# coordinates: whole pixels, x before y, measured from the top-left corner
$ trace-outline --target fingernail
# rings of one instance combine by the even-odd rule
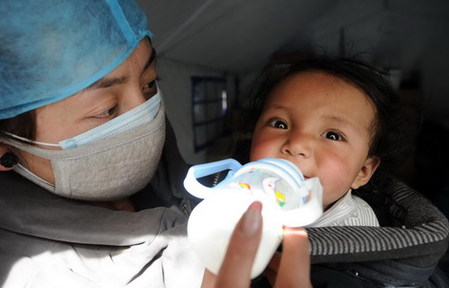
[[[17,164],[18,162],[18,157],[14,154],[10,152],[6,152],[0,159],[0,165],[1,165],[6,168],[10,168]]]
[[[244,214],[243,219],[242,231],[245,235],[250,236],[254,235],[257,232],[261,225],[262,221],[262,217],[261,213],[262,205],[260,202],[254,202],[249,206],[247,210]]]

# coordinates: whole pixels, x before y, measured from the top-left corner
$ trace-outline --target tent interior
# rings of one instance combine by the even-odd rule
[[[432,185],[448,176],[449,142],[449,40],[449,1],[445,0],[292,0],[165,0],[138,0],[149,16],[149,26],[154,35],[152,42],[157,51],[158,59],[159,84],[163,93],[167,114],[177,136],[179,148],[186,161],[192,164],[208,162],[231,157],[241,136],[233,130],[233,125],[239,121],[239,113],[244,113],[246,93],[251,82],[263,66],[275,58],[309,52],[324,51],[332,55],[343,56],[360,55],[370,64],[390,71],[390,79],[400,95],[422,112],[417,140],[417,151],[398,173],[411,182],[424,177],[430,177]],[[430,169],[434,175],[416,175]]]

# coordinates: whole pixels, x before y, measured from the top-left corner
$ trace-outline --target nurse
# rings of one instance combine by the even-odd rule
[[[178,153],[173,133],[166,121],[162,94],[157,85],[156,51],[151,44],[152,33],[147,29],[147,20],[142,10],[132,0],[76,0],[58,1],[4,0],[0,8],[0,172],[0,275],[1,287],[194,287],[249,287],[249,271],[261,231],[260,203],[251,205],[237,228],[221,273],[217,276],[206,272],[203,283],[204,268],[190,249],[185,233],[186,220],[194,204],[186,198],[182,186],[187,166]],[[296,287],[308,287],[309,261],[307,239],[303,232],[294,231],[286,239],[284,250],[295,256],[283,259],[279,267],[279,286],[295,283]],[[292,265],[302,265],[304,273],[289,273]]]

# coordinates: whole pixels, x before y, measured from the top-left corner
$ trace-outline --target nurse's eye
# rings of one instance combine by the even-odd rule
[[[275,128],[282,129],[288,129],[288,128],[287,124],[284,121],[277,119],[273,120],[272,119],[269,123],[269,125]]]
[[[336,141],[341,141],[345,140],[343,136],[339,133],[334,131],[329,131],[324,133],[323,132],[323,136],[327,139],[333,140]]]
[[[155,95],[157,92],[157,88],[156,81],[157,79],[146,83],[146,84],[142,86],[142,91],[143,93],[146,97],[148,99]]]
[[[109,118],[115,115],[117,110],[117,105],[114,105],[114,106],[103,112],[95,115],[94,118],[101,119],[105,118]]]
[[[151,81],[145,84],[143,87],[144,91],[146,89],[155,89],[156,85],[156,81],[154,80],[152,81]]]

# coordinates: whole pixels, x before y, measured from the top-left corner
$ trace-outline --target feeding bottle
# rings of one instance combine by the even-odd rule
[[[255,201],[263,202],[262,213],[263,221],[262,236],[250,276],[254,278],[261,274],[282,240],[283,226],[297,227],[309,225],[322,215],[322,187],[317,176],[306,180],[300,170],[292,163],[286,160],[270,158],[266,158],[248,163],[242,166],[237,160],[229,159],[192,166],[189,170],[184,181],[184,186],[189,193],[204,200],[193,209],[188,221],[188,237],[194,250],[207,269],[216,274],[219,272],[232,233],[237,223],[250,204]],[[201,184],[197,179],[224,171],[228,171],[226,177],[214,187],[208,187]]]

